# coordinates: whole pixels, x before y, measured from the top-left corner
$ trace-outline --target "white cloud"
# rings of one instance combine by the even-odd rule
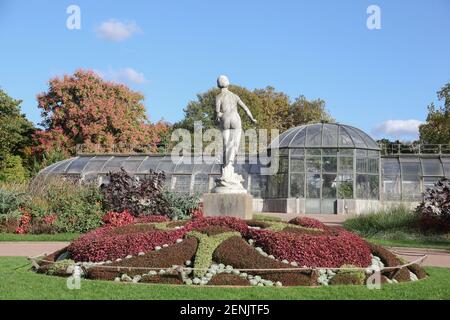
[[[411,139],[417,139],[419,134],[419,126],[424,123],[418,120],[412,119],[407,120],[388,120],[380,124],[371,131],[378,136],[387,136],[391,138],[399,139],[403,139],[407,138]]]
[[[132,68],[129,67],[116,70],[110,68],[105,72],[98,70],[93,71],[106,80],[110,80],[116,82],[125,83],[142,84],[148,81],[147,80],[142,72],[139,72]]]
[[[133,21],[129,22],[122,22],[114,19],[110,19],[110,20],[102,22],[100,26],[96,28],[96,32],[99,37],[110,41],[119,42],[124,40],[130,37],[136,33],[141,32],[141,30],[137,24]]]

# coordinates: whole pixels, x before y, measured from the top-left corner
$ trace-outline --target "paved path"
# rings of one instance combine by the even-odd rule
[[[389,249],[409,261],[413,261],[420,257],[420,256],[427,255],[427,257],[422,264],[424,266],[450,267],[450,250],[431,249],[417,248],[392,247],[391,247]]]
[[[24,257],[35,256],[44,253],[51,253],[58,250],[63,248],[69,245],[69,242],[0,242],[0,256],[26,256]]]

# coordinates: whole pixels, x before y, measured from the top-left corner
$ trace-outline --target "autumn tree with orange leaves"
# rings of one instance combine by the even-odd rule
[[[142,94],[131,90],[124,85],[106,81],[92,71],[78,70],[72,75],[66,75],[62,78],[50,79],[48,91],[38,95],[38,106],[42,111],[43,120],[41,124],[45,130],[37,130],[34,136],[36,144],[34,150],[36,154],[43,155],[57,151],[62,153],[66,156],[73,156],[77,151],[90,152],[156,152],[162,136],[167,132],[168,128],[166,124],[162,122],[152,124],[147,117]]]

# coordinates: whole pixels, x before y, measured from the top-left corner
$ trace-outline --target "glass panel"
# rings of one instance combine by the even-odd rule
[[[289,166],[289,162],[287,157],[280,157],[279,160],[279,173],[287,173],[288,171]]]
[[[397,158],[383,158],[382,161],[382,171],[383,175],[400,175],[400,166]]]
[[[338,189],[338,198],[341,199],[353,199],[353,175],[338,175],[337,179]]]
[[[122,163],[122,166],[124,170],[130,173],[135,173],[136,171],[136,170],[142,162],[142,160],[135,160],[132,158],[134,160],[127,160]]]
[[[401,195],[400,188],[401,186],[400,181],[400,177],[397,175],[386,175],[388,176],[383,176],[382,186],[383,190],[383,198],[389,200],[397,200],[401,199]]]
[[[369,182],[369,187],[370,189],[369,194],[369,198],[372,199],[379,199],[379,176],[377,175],[370,175],[368,176]]]
[[[275,174],[277,175],[270,176],[269,191],[269,196],[273,198],[287,198],[288,184],[288,178],[286,174]]]
[[[438,180],[440,178],[436,177],[425,177],[423,178],[424,190],[434,187],[434,185]]]
[[[305,149],[291,149],[291,156],[298,155],[304,155],[305,153]]]
[[[338,154],[338,156],[353,156],[354,152],[354,149],[339,149]]]
[[[379,159],[377,158],[368,158],[368,173],[379,173]]]
[[[339,157],[338,160],[338,171],[341,172],[353,172],[353,158],[349,157]]]
[[[319,157],[310,158],[312,157],[306,159],[306,168],[307,172],[320,172],[321,168],[321,158]]]
[[[128,157],[116,156],[114,158],[107,162],[107,163],[103,170],[105,172],[112,172],[120,170],[120,169],[125,160],[126,161]]]
[[[380,152],[379,151],[369,150],[368,151],[368,156],[371,157],[379,157]]]
[[[339,142],[339,146],[346,147],[354,147],[353,141],[352,140],[347,132],[341,127],[340,129]]]
[[[338,151],[337,149],[331,148],[324,148],[326,149],[322,149],[323,155],[327,155],[336,156]]]
[[[172,179],[173,191],[178,192],[190,193],[190,189],[191,175],[173,175]]]
[[[323,140],[322,145],[325,146],[337,146],[338,140],[338,126],[336,125],[328,124],[324,124],[323,127]]]
[[[81,173],[83,169],[92,158],[90,157],[79,157],[70,163],[69,167],[67,168],[66,173]]]
[[[209,178],[208,174],[199,173],[194,175],[194,180],[193,191],[196,193],[203,193],[208,191],[209,183]]]
[[[101,172],[101,168],[103,167],[107,160],[111,158],[112,157],[105,156],[101,156],[103,157],[96,157],[91,160],[84,169],[83,173],[95,172],[93,173]]]
[[[350,135],[354,143],[355,147],[357,147],[366,148],[366,144],[364,140],[362,139],[357,131],[349,127],[346,127],[345,129]],[[342,128],[341,129],[342,131]]]
[[[65,170],[71,163],[75,159],[70,159],[62,161],[56,164],[58,165],[54,167],[52,171],[52,174],[57,173],[61,173],[65,172]]]
[[[445,175],[445,177],[450,178],[450,162],[443,162],[443,166]]]
[[[320,198],[320,188],[322,180],[321,181],[320,174],[307,174],[307,198]]]
[[[262,176],[254,174],[256,175],[251,175],[251,178],[250,193],[253,197],[258,198],[262,198],[264,195],[263,190],[261,186],[261,177]]]
[[[356,198],[359,199],[368,199],[370,194],[370,189],[369,185],[368,176],[366,175],[357,175],[356,178]]]
[[[307,127],[307,137],[306,146],[321,146],[321,132],[322,124],[317,124],[315,125],[311,125]]]
[[[367,155],[367,150],[357,149],[356,150],[356,155],[362,157],[366,157]]]
[[[322,196],[322,198],[327,199],[334,199],[337,197],[336,192],[336,175],[324,174],[323,177]]]
[[[401,165],[402,171],[402,175],[415,175],[420,176],[421,174],[421,169],[420,162],[402,162]]]
[[[302,131],[297,131],[297,134],[294,136],[289,144],[289,147],[304,147],[305,145],[305,141],[306,127],[304,127],[300,130]]]
[[[319,149],[306,149],[306,154],[309,155],[320,156],[321,154],[321,150]]]
[[[305,174],[301,173],[295,173],[290,175],[290,182],[291,186],[290,187],[291,197],[296,197],[303,198],[304,196],[304,190]]]
[[[143,162],[138,169],[138,172],[141,173],[147,173],[151,170],[156,171],[157,168],[159,163],[161,162],[163,158],[161,157],[150,157],[143,161]]]
[[[420,199],[421,197],[421,189],[420,176],[416,175],[403,175],[402,178],[402,198],[405,200],[413,200]]]
[[[326,214],[335,214],[336,212],[336,200],[332,200],[326,199],[328,200],[322,200],[321,203],[321,212],[319,213]]]
[[[443,170],[442,165],[440,161],[440,159],[421,159],[423,172],[423,176],[424,175],[443,176]]]
[[[294,158],[296,159],[291,158],[291,166],[290,168],[291,172],[304,172],[304,164],[305,166],[304,159],[302,158]]]
[[[335,157],[323,157],[323,172],[330,172],[332,173],[337,171],[337,158]]]
[[[359,173],[367,173],[368,169],[368,159],[366,158],[357,158],[356,161],[356,172]]]

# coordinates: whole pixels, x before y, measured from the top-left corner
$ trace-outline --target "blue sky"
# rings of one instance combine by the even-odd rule
[[[35,96],[46,89],[49,78],[82,68],[95,70],[105,78],[124,83],[144,94],[148,113],[152,121],[163,119],[173,122],[183,118],[183,107],[198,94],[215,85],[215,80],[219,74],[227,74],[232,82],[252,89],[271,85],[294,98],[301,94],[311,99],[320,97],[326,101],[328,109],[338,122],[355,125],[376,137],[387,136],[408,139],[414,136],[417,124],[426,119],[426,106],[436,99],[436,91],[450,80],[450,0],[390,1],[266,1],[262,0],[230,1],[132,1],[46,1],[0,0],[0,86],[12,96],[23,100],[22,109],[33,122],[38,123],[40,118]],[[66,27],[67,7],[73,3],[81,8],[81,30],[70,30]],[[366,25],[367,16],[366,9],[373,3],[381,8],[381,30],[369,30]]]

